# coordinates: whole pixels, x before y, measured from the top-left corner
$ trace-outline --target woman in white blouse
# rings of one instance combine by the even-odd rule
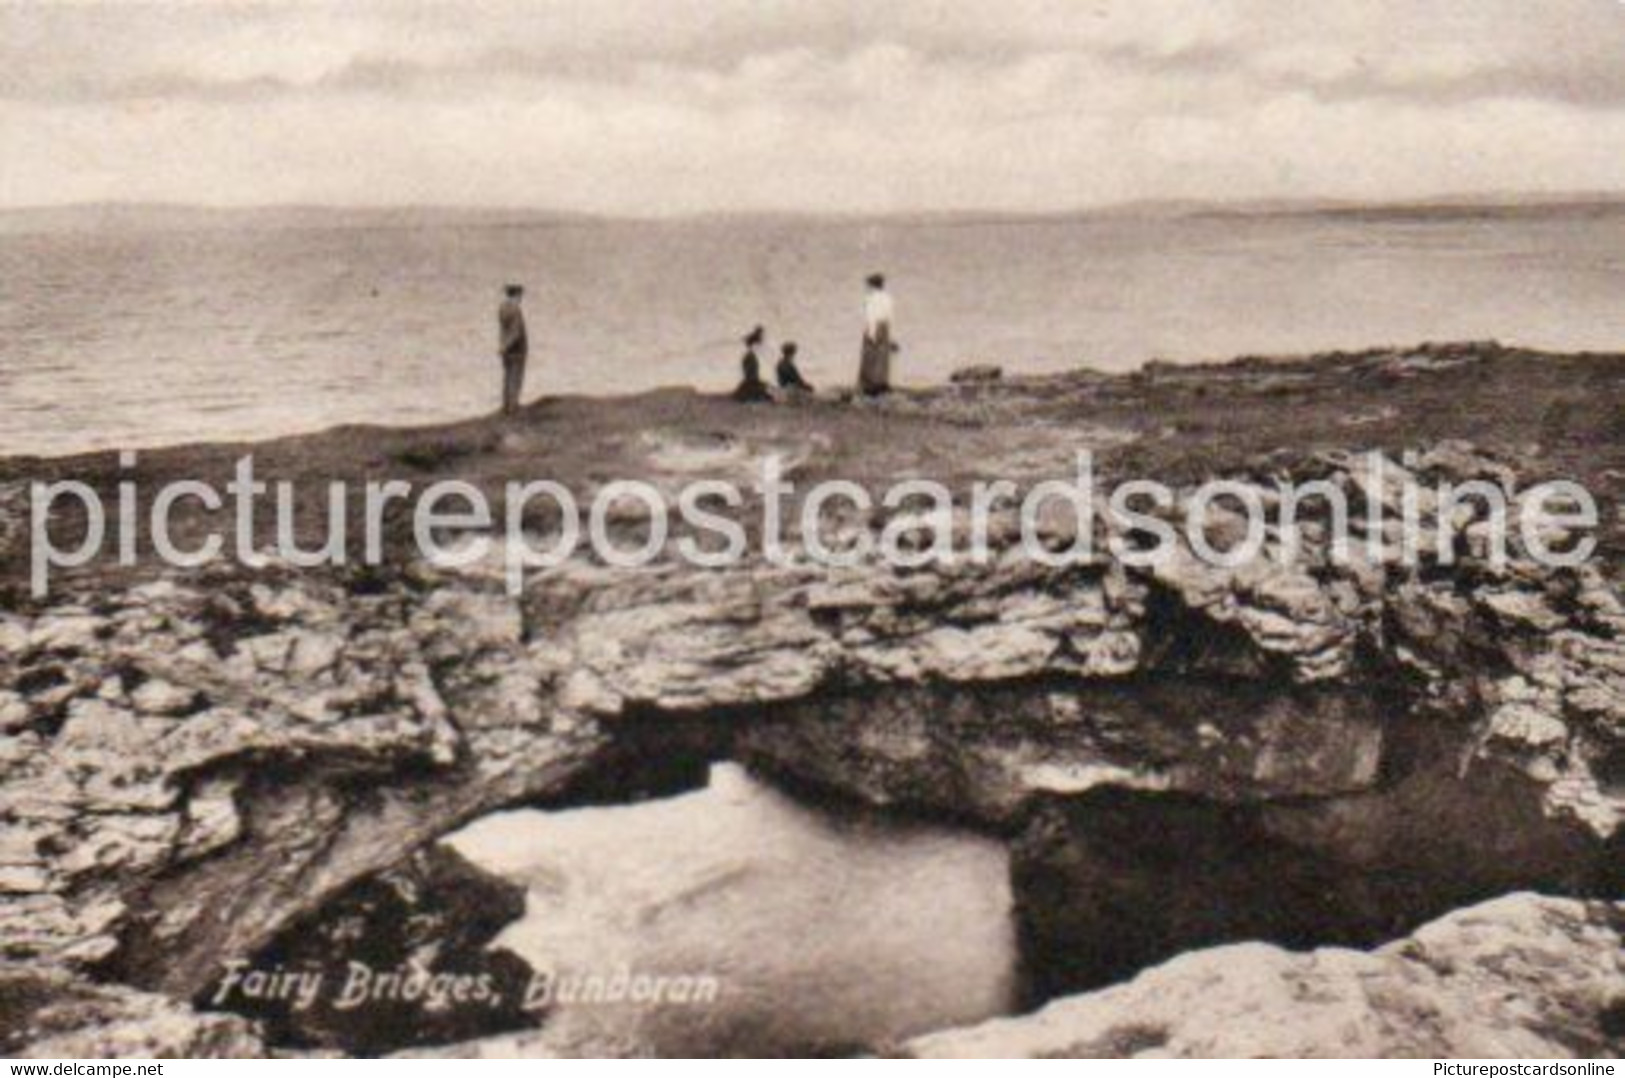
[[[865,329],[861,353],[858,389],[865,396],[877,396],[890,391],[890,371],[892,356],[898,348],[893,339],[893,302],[885,287],[885,277],[877,272],[867,279],[868,289],[865,304]]]

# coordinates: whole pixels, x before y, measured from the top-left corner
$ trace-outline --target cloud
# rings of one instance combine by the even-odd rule
[[[0,6],[0,201],[13,203],[84,198],[152,198],[233,202],[282,200],[525,203],[632,212],[733,208],[885,209],[966,206],[1049,208],[1138,197],[1401,196],[1451,190],[1624,187],[1625,7],[1610,0],[1407,2],[1396,0],[1048,0],[851,2],[771,0],[557,0],[469,4]]]
[[[0,9],[0,94],[38,101],[166,97],[227,98],[307,91],[401,91],[594,74],[611,83],[650,63],[723,73],[761,56],[794,53],[838,59],[880,44],[896,44],[930,61],[1016,61],[1033,53],[1067,53],[1104,60],[1148,74],[1244,72],[1277,87],[1341,88],[1345,94],[1531,96],[1612,105],[1625,102],[1625,14],[1613,0],[1570,0],[1538,7],[1501,0],[1424,4],[1353,0],[1301,5],[1282,0],[1009,0],[997,3],[789,3],[782,0],[555,0],[551,3],[292,5],[14,5]]]

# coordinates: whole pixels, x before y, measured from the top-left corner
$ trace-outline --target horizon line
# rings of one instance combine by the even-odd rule
[[[783,218],[822,220],[862,220],[952,218],[1042,219],[1156,212],[1198,214],[1209,212],[1274,213],[1417,209],[1462,210],[1596,204],[1625,203],[1625,189],[1611,190],[1457,192],[1375,199],[1335,196],[1309,196],[1220,198],[1180,197],[1136,199],[1066,207],[1025,209],[987,206],[906,209],[724,208],[657,213],[610,212],[538,205],[482,204],[447,202],[362,203],[301,201],[230,203],[114,199],[0,206],[0,215],[120,211],[184,212],[217,214],[295,212],[336,213],[426,213],[542,216],[600,222],[630,221],[651,223],[719,219]]]

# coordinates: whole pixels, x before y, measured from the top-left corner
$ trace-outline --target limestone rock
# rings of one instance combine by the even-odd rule
[[[15,1058],[57,1059],[184,1058],[264,1058],[269,1055],[251,1022],[233,1015],[197,1013],[183,1003],[118,986],[92,984],[56,970],[0,964],[0,1053]]]
[[[995,364],[974,364],[961,367],[953,371],[950,376],[950,382],[958,384],[966,384],[996,382],[1003,378],[1003,367]]]

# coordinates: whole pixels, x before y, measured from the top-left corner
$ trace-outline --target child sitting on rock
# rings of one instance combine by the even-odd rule
[[[786,341],[781,347],[781,356],[776,367],[776,377],[779,388],[790,396],[811,395],[815,388],[803,378],[795,362],[798,346],[794,341]]]

